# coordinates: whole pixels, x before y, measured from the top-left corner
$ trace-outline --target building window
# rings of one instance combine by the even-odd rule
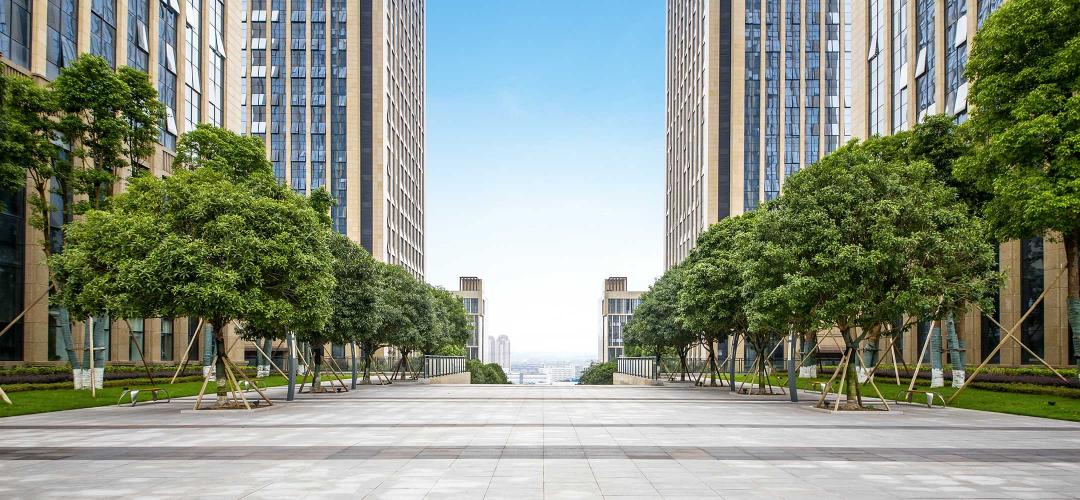
[[[746,0],[745,23],[745,70],[744,113],[744,211],[748,212],[756,208],[759,200],[760,158],[760,82],[761,60],[760,50],[761,26],[760,0]]]
[[[805,131],[805,152],[804,165],[814,164],[820,157],[820,136],[821,82],[820,78],[821,66],[821,18],[820,0],[806,0],[806,9],[805,18],[806,30],[805,57],[806,61],[805,82]]]
[[[224,0],[209,0],[209,12],[206,18],[209,24],[209,36],[208,43],[210,50],[208,74],[207,119],[211,125],[220,127],[224,125],[224,81],[225,77],[224,68],[225,50],[224,41],[225,11]]]
[[[143,359],[139,352],[145,353],[145,323],[143,318],[127,320],[130,327],[129,352],[129,361],[142,361]]]
[[[843,12],[844,22],[844,61],[843,65],[844,79],[844,103],[843,101],[844,115],[843,125],[844,133],[844,142],[848,141],[852,138],[853,88],[852,81],[853,53],[853,23],[854,13],[852,0],[844,0],[844,8]]]
[[[780,188],[779,172],[780,110],[780,0],[767,0],[766,7],[766,25],[765,54],[766,62],[765,85],[766,98],[765,117],[765,157],[764,190],[765,201],[772,200],[779,196]]]
[[[25,68],[29,68],[30,57],[32,0],[0,0],[0,52],[13,62]]]
[[[128,65],[145,72],[149,72],[149,52],[150,48],[149,41],[149,0],[129,0],[128,9]]]
[[[916,50],[915,73],[917,121],[922,121],[926,115],[935,114],[934,53],[934,12],[935,2],[931,0],[916,0],[917,9],[916,14]]]
[[[0,329],[7,327],[22,310],[24,306],[24,290],[25,214],[24,191],[8,192],[0,190]],[[0,337],[0,361],[22,361],[24,336],[23,321],[14,325],[4,336]]]
[[[885,131],[885,119],[884,94],[885,90],[883,54],[882,45],[885,34],[884,21],[881,10],[881,0],[869,0],[868,5],[870,22],[867,59],[869,86],[869,114],[868,118],[870,135],[883,135]]]
[[[967,0],[947,0],[945,11],[946,22],[945,39],[945,112],[953,115],[958,124],[967,119],[967,84],[963,74],[967,59]]]
[[[894,133],[907,130],[909,125],[908,118],[909,92],[908,81],[909,68],[908,63],[908,31],[908,0],[892,0],[892,23],[893,27],[892,58],[892,128]]]
[[[177,101],[177,69],[176,58],[177,26],[178,12],[171,7],[167,0],[160,3],[159,34],[160,38],[159,49],[158,88],[159,98],[166,108],[166,115],[160,128],[160,143],[167,149],[175,149],[177,136],[179,132],[176,121]]]
[[[784,172],[785,178],[792,175],[800,169],[800,64],[801,42],[800,35],[801,23],[800,0],[788,0],[786,8],[785,43],[785,107],[784,130]]]
[[[825,66],[825,153],[830,153],[839,147],[840,132],[839,128],[840,96],[839,82],[840,72],[840,23],[839,0],[827,0]]]
[[[1022,239],[1020,243],[1021,249],[1020,254],[1021,262],[1020,291],[1021,299],[1020,310],[1022,315],[1027,312],[1043,292],[1044,286],[1044,240],[1040,237]],[[1032,351],[1040,357],[1044,357],[1044,301],[1039,303],[1024,322],[1021,328],[1021,341]],[[1021,350],[1021,363],[1026,364],[1036,364],[1039,360],[1025,350]]]
[[[90,53],[105,58],[111,67],[115,67],[116,33],[116,9],[115,0],[93,0],[91,10],[91,42]]]
[[[984,362],[996,346],[997,346],[1001,339],[1001,331],[993,321],[1000,322],[1000,289],[995,288],[992,298],[994,309],[993,315],[988,317],[985,313],[981,317],[981,329],[980,344],[981,358]],[[995,266],[1000,272],[1000,247],[995,247]],[[1000,350],[990,360],[991,363],[1000,363]],[[989,320],[992,317],[994,321]]]
[[[77,25],[78,5],[77,0],[49,0],[48,4],[46,62],[46,76],[50,79],[56,78],[59,74],[59,70],[72,62],[77,56]]]
[[[984,23],[995,10],[1001,5],[1004,0],[978,0],[978,28],[982,27]]]
[[[334,72],[332,76],[331,147],[332,169],[331,193],[337,201],[331,212],[334,230],[341,234],[347,233],[347,151],[346,130],[347,82],[346,78],[347,66],[347,57],[346,45],[347,41],[346,4],[345,0],[331,0],[331,46],[330,50],[331,64]]]
[[[202,0],[187,0],[187,15],[185,25],[185,54],[187,61],[185,76],[185,131],[191,131],[195,129],[197,124],[202,121],[201,104],[201,84],[202,80],[201,67],[201,48],[202,40],[200,24],[202,19],[201,15],[202,5]]]
[[[160,361],[169,361],[173,360],[173,343],[174,345],[173,328],[174,324],[172,318],[161,318],[160,337]]]

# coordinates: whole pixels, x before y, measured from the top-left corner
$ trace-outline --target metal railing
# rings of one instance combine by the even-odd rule
[[[657,379],[656,360],[654,357],[618,357],[616,360],[616,371],[619,373],[651,379]]]
[[[462,373],[467,371],[465,356],[438,356],[430,355],[424,357],[424,378],[428,378],[453,374]]]

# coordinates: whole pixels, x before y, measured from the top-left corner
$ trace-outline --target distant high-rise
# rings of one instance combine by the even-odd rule
[[[784,178],[831,152],[850,136],[852,96],[852,0],[683,0],[667,2],[665,268],[681,262],[695,245],[698,235],[721,218],[744,213],[779,195]]]
[[[599,338],[598,353],[599,362],[612,361],[624,354],[623,334],[626,325],[632,319],[634,310],[640,302],[640,298],[643,292],[627,290],[627,277],[608,277],[604,283],[604,290],[601,305],[601,330]]]
[[[494,362],[500,365],[504,371],[504,372],[509,373],[512,368],[510,346],[510,342],[508,336],[501,334],[495,342],[495,356],[488,362]]]
[[[481,279],[476,277],[460,277],[459,282],[459,290],[452,292],[461,298],[470,321],[470,336],[466,344],[466,358],[489,362],[492,360],[483,358],[490,354],[485,348],[484,320],[485,302],[483,294],[483,284]]]
[[[240,79],[243,130],[264,140],[278,180],[302,195],[325,187],[337,201],[331,212],[334,229],[363,245],[379,261],[401,265],[420,278],[424,276],[425,120],[425,0],[398,0],[393,3],[369,0],[242,0],[243,55],[248,70]]]

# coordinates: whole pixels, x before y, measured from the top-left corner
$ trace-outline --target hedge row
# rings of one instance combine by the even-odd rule
[[[8,385],[3,385],[3,390],[8,393],[17,392],[40,390],[73,389],[72,380],[66,382],[46,383],[16,383]],[[150,380],[145,377],[140,378],[132,378],[116,380],[110,380],[108,379],[103,382],[104,387],[129,387],[150,386]],[[189,375],[177,378],[177,382],[186,382],[201,381],[204,377],[199,373],[198,375]],[[167,385],[172,375],[162,379],[154,379],[158,385]]]

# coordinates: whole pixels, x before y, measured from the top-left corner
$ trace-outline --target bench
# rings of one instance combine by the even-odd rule
[[[940,401],[942,406],[947,406],[946,402],[942,396],[938,393],[930,391],[911,389],[913,390],[900,390],[894,399],[899,403],[902,396],[905,401],[911,403],[912,401],[912,397],[916,394],[924,394],[927,400],[926,404],[928,408],[932,408],[934,399],[936,398]]]
[[[117,405],[127,404],[132,407],[137,405],[138,399],[138,394],[144,391],[150,391],[153,403],[164,402],[170,402],[171,398],[167,390],[163,388],[137,388],[135,389],[125,388],[118,400]],[[130,403],[123,403],[124,397],[130,397]],[[164,394],[164,399],[159,398],[159,394]]]

